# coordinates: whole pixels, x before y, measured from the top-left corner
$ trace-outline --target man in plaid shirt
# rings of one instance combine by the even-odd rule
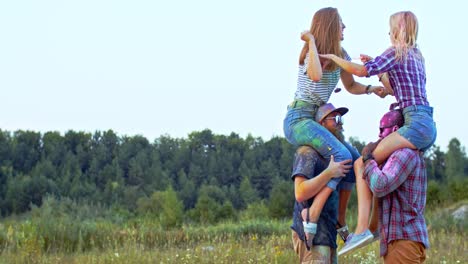
[[[425,163],[421,152],[407,148],[400,149],[394,152],[380,168],[372,158],[372,152],[378,143],[369,143],[362,151],[363,158],[367,156],[365,166],[364,179],[378,200],[380,231],[380,255],[384,257],[384,263],[423,263],[426,257],[425,250],[429,245],[427,229],[424,217],[424,213],[426,200],[427,180]],[[380,139],[384,138],[401,126],[403,118],[400,111],[394,110],[385,114],[381,121],[380,132]]]

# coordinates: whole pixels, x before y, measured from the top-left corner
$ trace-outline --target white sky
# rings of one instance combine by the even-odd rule
[[[143,135],[151,141],[164,134],[179,138],[186,138],[190,132],[210,129],[217,134],[239,133],[243,138],[248,134],[268,140],[273,136],[283,136],[282,123],[288,103],[292,101],[296,86],[297,60],[301,48],[300,31],[309,28],[312,16],[319,8],[330,6],[337,7],[346,26],[343,46],[354,59],[363,53],[373,56],[380,55],[390,44],[388,37],[388,18],[392,13],[403,10],[411,10],[418,16],[420,27],[418,42],[426,60],[428,98],[434,108],[438,131],[437,145],[445,149],[450,139],[457,137],[464,146],[468,143],[466,119],[467,93],[462,61],[467,61],[465,47],[468,42],[466,16],[467,3],[458,0],[432,1],[417,0],[379,1],[372,0],[338,1],[197,0],[145,1],[89,0],[69,1],[55,0],[35,1],[20,0],[0,2],[0,129],[9,131],[24,130],[65,132],[69,130],[92,132],[111,129],[120,135]],[[381,99],[373,95],[351,95],[344,90],[332,96],[331,103],[351,108],[345,123],[346,137],[354,136],[365,142],[376,140],[378,132],[378,120],[394,99]],[[366,84],[378,84],[376,77],[356,79]]]

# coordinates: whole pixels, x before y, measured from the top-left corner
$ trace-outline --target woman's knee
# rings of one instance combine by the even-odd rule
[[[343,157],[342,160],[353,160],[353,157],[350,151],[345,147],[346,148],[344,148],[340,151],[340,155]]]

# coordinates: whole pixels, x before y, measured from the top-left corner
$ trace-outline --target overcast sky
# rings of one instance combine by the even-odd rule
[[[447,0],[443,1],[405,0],[383,1],[317,1],[241,0],[231,1],[209,0],[134,1],[98,0],[63,1],[59,0],[0,2],[0,89],[2,93],[0,107],[0,129],[9,131],[24,130],[65,132],[69,130],[92,132],[112,129],[121,136],[143,135],[151,141],[164,134],[179,138],[186,138],[190,132],[210,129],[217,134],[239,133],[243,138],[249,134],[267,140],[274,136],[283,136],[282,123],[286,110],[286,105],[292,101],[296,87],[296,76],[298,57],[302,44],[300,37],[301,31],[309,28],[312,16],[319,8],[330,6],[337,7],[346,26],[342,45],[354,59],[362,52],[376,57],[389,46],[388,23],[389,16],[396,11],[411,10],[418,16],[420,28],[418,42],[426,60],[428,98],[434,109],[438,132],[436,144],[445,149],[450,139],[457,137],[465,147],[468,142],[466,119],[467,109],[466,66],[467,23],[464,18],[467,5],[464,1]],[[351,108],[345,119],[346,134],[367,142],[377,139],[379,118],[387,109],[393,98],[383,100],[373,95],[351,95],[344,90],[331,96],[332,104]],[[378,84],[377,77],[356,79],[364,84]]]

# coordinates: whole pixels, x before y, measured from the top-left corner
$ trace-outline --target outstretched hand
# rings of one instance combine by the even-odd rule
[[[327,169],[328,170],[331,172],[332,178],[344,177],[349,171],[352,167],[352,161],[353,160],[349,159],[339,162],[335,162],[334,160],[334,156],[332,155],[330,159],[330,162]]]
[[[335,55],[333,54],[319,54],[319,57],[322,59],[334,60],[333,59]]]
[[[322,70],[324,70],[332,61],[332,57],[333,59],[334,54],[319,54],[320,62],[321,62]]]
[[[386,92],[386,88],[382,86],[373,86],[369,89],[370,91],[371,92],[375,94],[381,98],[384,98],[389,94]]]
[[[362,63],[366,63],[371,60],[373,59],[373,58],[369,56],[364,54],[360,54],[360,59]]]

